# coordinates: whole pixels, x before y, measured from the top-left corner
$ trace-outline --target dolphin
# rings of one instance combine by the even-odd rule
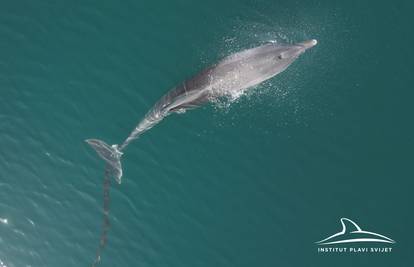
[[[182,113],[186,111],[200,106],[203,104],[221,97],[235,94],[259,84],[269,79],[282,72],[296,60],[303,53],[317,44],[317,40],[314,39],[294,44],[279,44],[271,42],[227,56],[216,64],[203,70],[191,78],[178,85],[160,98],[144,117],[120,146],[115,144],[111,146],[100,140],[96,139],[90,139],[84,140],[95,149],[97,153],[106,163],[106,171],[115,178],[118,183],[121,183],[122,172],[121,159],[124,149],[134,140],[161,121],[165,117],[173,113]]]
[[[360,226],[353,221],[347,218],[341,218],[340,220],[342,227],[341,231],[326,238],[320,241],[316,242],[316,244],[323,245],[340,244],[344,243],[367,242],[391,243],[395,243],[395,241],[383,235],[376,233],[362,230]]]

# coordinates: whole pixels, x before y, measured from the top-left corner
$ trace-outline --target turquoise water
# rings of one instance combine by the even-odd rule
[[[98,138],[111,143],[121,143],[156,100],[175,85],[228,54],[271,40],[289,43],[315,38],[320,42],[283,73],[236,100],[218,103],[179,115],[172,115],[129,146],[123,159],[124,170],[123,185],[113,185],[111,192],[111,228],[100,266],[203,267],[222,266],[412,266],[413,182],[413,65],[412,4],[408,1],[391,2],[379,1],[245,1],[86,1],[4,1],[0,10],[0,92],[0,266],[91,266],[98,243],[102,218],[102,193],[103,163],[83,139]],[[340,230],[340,217],[351,218],[369,230],[387,235],[396,241],[392,253],[377,255],[319,255],[315,242]]]

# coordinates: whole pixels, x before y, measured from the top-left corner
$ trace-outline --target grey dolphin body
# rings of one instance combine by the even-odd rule
[[[174,112],[181,113],[189,109],[195,108],[205,103],[223,96],[239,92],[256,85],[282,72],[300,56],[304,52],[317,44],[317,40],[311,40],[291,45],[281,45],[270,42],[260,46],[242,51],[231,55],[225,58],[218,63],[202,71],[193,77],[185,81],[170,91],[159,100],[131,133],[120,147],[117,145],[108,146],[105,142],[95,139],[90,139],[86,140],[97,152],[99,156],[105,160],[107,164],[107,168],[114,177],[118,183],[121,183],[122,171],[120,160],[123,151],[129,143],[161,121],[165,117]]]

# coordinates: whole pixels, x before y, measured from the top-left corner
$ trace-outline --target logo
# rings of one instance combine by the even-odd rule
[[[381,234],[369,231],[364,230],[356,223],[350,219],[346,218],[341,218],[340,222],[342,226],[342,230],[339,232],[319,241],[315,242],[318,246],[318,252],[344,252],[367,253],[372,252],[383,253],[387,253],[392,251],[392,247],[384,247],[384,245],[389,246],[389,244],[397,243],[393,239]],[[379,244],[383,245],[380,247],[374,247]],[[330,246],[333,245],[337,245],[341,247]]]

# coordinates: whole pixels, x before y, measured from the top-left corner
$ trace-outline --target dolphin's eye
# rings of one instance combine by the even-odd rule
[[[280,60],[282,59],[282,55],[280,53],[280,56],[279,54],[277,58]]]

